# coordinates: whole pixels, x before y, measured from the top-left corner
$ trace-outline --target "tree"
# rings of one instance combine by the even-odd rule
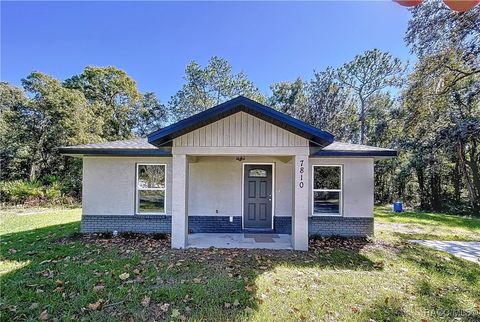
[[[355,119],[356,111],[356,107],[351,98],[350,91],[337,79],[337,71],[330,67],[323,71],[314,73],[314,77],[309,83],[307,87],[308,97],[308,106],[301,118],[313,125],[334,134],[337,140],[343,140],[348,142],[354,140],[355,133],[358,133],[358,127]]]
[[[125,72],[113,66],[105,67],[100,67],[88,66],[81,74],[72,77],[64,81],[63,85],[67,88],[74,89],[81,91],[89,102],[95,114],[103,120],[102,135],[105,140],[118,140],[132,137],[132,131],[135,124],[136,109],[142,98],[134,80]]]
[[[28,154],[25,147],[22,143],[29,134],[26,124],[18,122],[20,119],[16,111],[25,110],[28,103],[28,99],[22,90],[5,82],[0,82],[0,167],[1,165],[0,177],[2,180],[15,179],[20,179],[28,174],[29,166],[26,161]]]
[[[232,73],[232,67],[225,59],[217,57],[212,57],[205,68],[202,68],[197,62],[193,61],[186,67],[184,78],[186,82],[182,87],[171,99],[169,103],[172,119],[179,120],[205,110],[237,96],[242,95],[258,101],[264,101],[263,97],[253,83],[247,79],[246,75],[242,72],[235,74]]]
[[[480,5],[464,13],[453,12],[440,1],[428,0],[412,9],[412,17],[408,23],[408,28],[405,37],[406,44],[411,47],[412,51],[420,57],[431,55],[448,48],[457,48],[461,50],[465,56],[480,56]]]
[[[276,83],[270,86],[272,92],[272,96],[268,100],[270,105],[278,110],[283,113],[290,115],[294,117],[298,117],[304,113],[303,111],[306,109],[307,99],[306,87],[303,81],[299,77],[293,82],[284,82]]]
[[[156,130],[162,127],[166,123],[167,119],[167,112],[166,108],[157,98],[155,94],[151,92],[148,92],[143,95],[142,100],[139,104],[137,110],[137,114],[135,123],[134,128],[134,132],[139,136],[143,137]]]
[[[23,179],[36,180],[43,177],[62,173],[68,170],[71,163],[64,162],[58,152],[59,146],[79,144],[98,141],[101,124],[94,116],[83,95],[80,91],[64,88],[58,81],[47,75],[35,71],[21,81],[27,95],[19,89],[5,83],[0,86],[2,93],[1,97],[2,115],[2,166],[10,170],[6,173],[2,172],[2,178],[9,179]]]
[[[407,133],[411,133],[408,139],[418,160],[425,160],[418,165],[417,174],[419,181],[424,181],[424,172],[430,173],[430,181],[429,186],[434,189],[430,195],[432,207],[438,209],[442,192],[442,187],[438,182],[442,177],[450,175],[443,170],[448,169],[456,175],[463,176],[463,180],[466,186],[471,207],[476,212],[480,212],[480,139],[480,77],[476,74],[470,74],[469,64],[464,62],[462,53],[451,48],[430,56],[425,56],[420,60],[410,78],[408,87],[404,95],[405,107],[408,111],[406,122]],[[471,75],[467,77],[458,77],[458,72]],[[461,182],[454,183],[460,187]]]
[[[394,58],[388,53],[381,52],[377,49],[367,51],[361,55],[357,55],[352,61],[343,65],[338,74],[339,80],[350,88],[355,94],[357,98],[359,106],[360,136],[360,144],[364,144],[365,140],[367,104],[370,97],[374,94],[391,87],[399,87],[402,83],[402,75],[406,67],[399,58]]]

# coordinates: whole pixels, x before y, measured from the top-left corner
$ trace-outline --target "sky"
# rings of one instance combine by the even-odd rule
[[[232,64],[234,72],[243,71],[264,94],[269,94],[269,86],[276,82],[291,81],[297,78],[310,79],[313,75],[314,70],[322,70],[328,66],[338,67],[367,49],[377,48],[403,59],[413,59],[403,40],[410,14],[408,10],[391,1],[329,1],[307,2],[60,2],[43,2],[1,1],[1,42],[0,79],[18,86],[31,71],[41,71],[61,80],[81,73],[86,65],[103,66],[112,65],[124,70],[136,81],[141,92],[154,91],[164,104],[182,87],[185,66],[193,60],[205,66],[211,56],[221,56]]]

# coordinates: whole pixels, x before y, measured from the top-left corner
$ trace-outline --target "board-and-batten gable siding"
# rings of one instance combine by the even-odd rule
[[[307,140],[297,135],[268,122],[264,121],[245,112],[239,112],[234,114],[183,135],[175,139],[173,143],[174,147],[290,147],[295,146],[300,147],[304,147],[309,145]]]

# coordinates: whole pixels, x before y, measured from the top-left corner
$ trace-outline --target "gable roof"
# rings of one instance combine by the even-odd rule
[[[238,112],[242,111],[252,115],[258,118],[283,128],[308,140],[315,145],[322,147],[326,146],[334,141],[334,137],[330,132],[323,131],[295,118],[291,117],[272,108],[242,96],[239,96],[233,99],[192,116],[164,128],[158,130],[148,135],[148,142],[156,146],[171,146],[172,140],[180,136]]]

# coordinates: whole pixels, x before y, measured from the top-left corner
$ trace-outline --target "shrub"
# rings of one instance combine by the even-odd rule
[[[44,194],[40,183],[36,181],[27,181],[15,180],[17,181],[4,182],[0,184],[0,191],[2,202],[10,203],[15,204],[19,204],[29,202],[35,200],[40,200],[43,198]]]
[[[49,184],[43,184],[38,181],[24,181],[20,180],[12,181],[0,182],[0,202],[13,205],[22,205],[35,206],[42,205],[65,204],[73,204],[77,201],[69,196],[65,196],[62,192],[62,187],[59,182],[52,179]]]

